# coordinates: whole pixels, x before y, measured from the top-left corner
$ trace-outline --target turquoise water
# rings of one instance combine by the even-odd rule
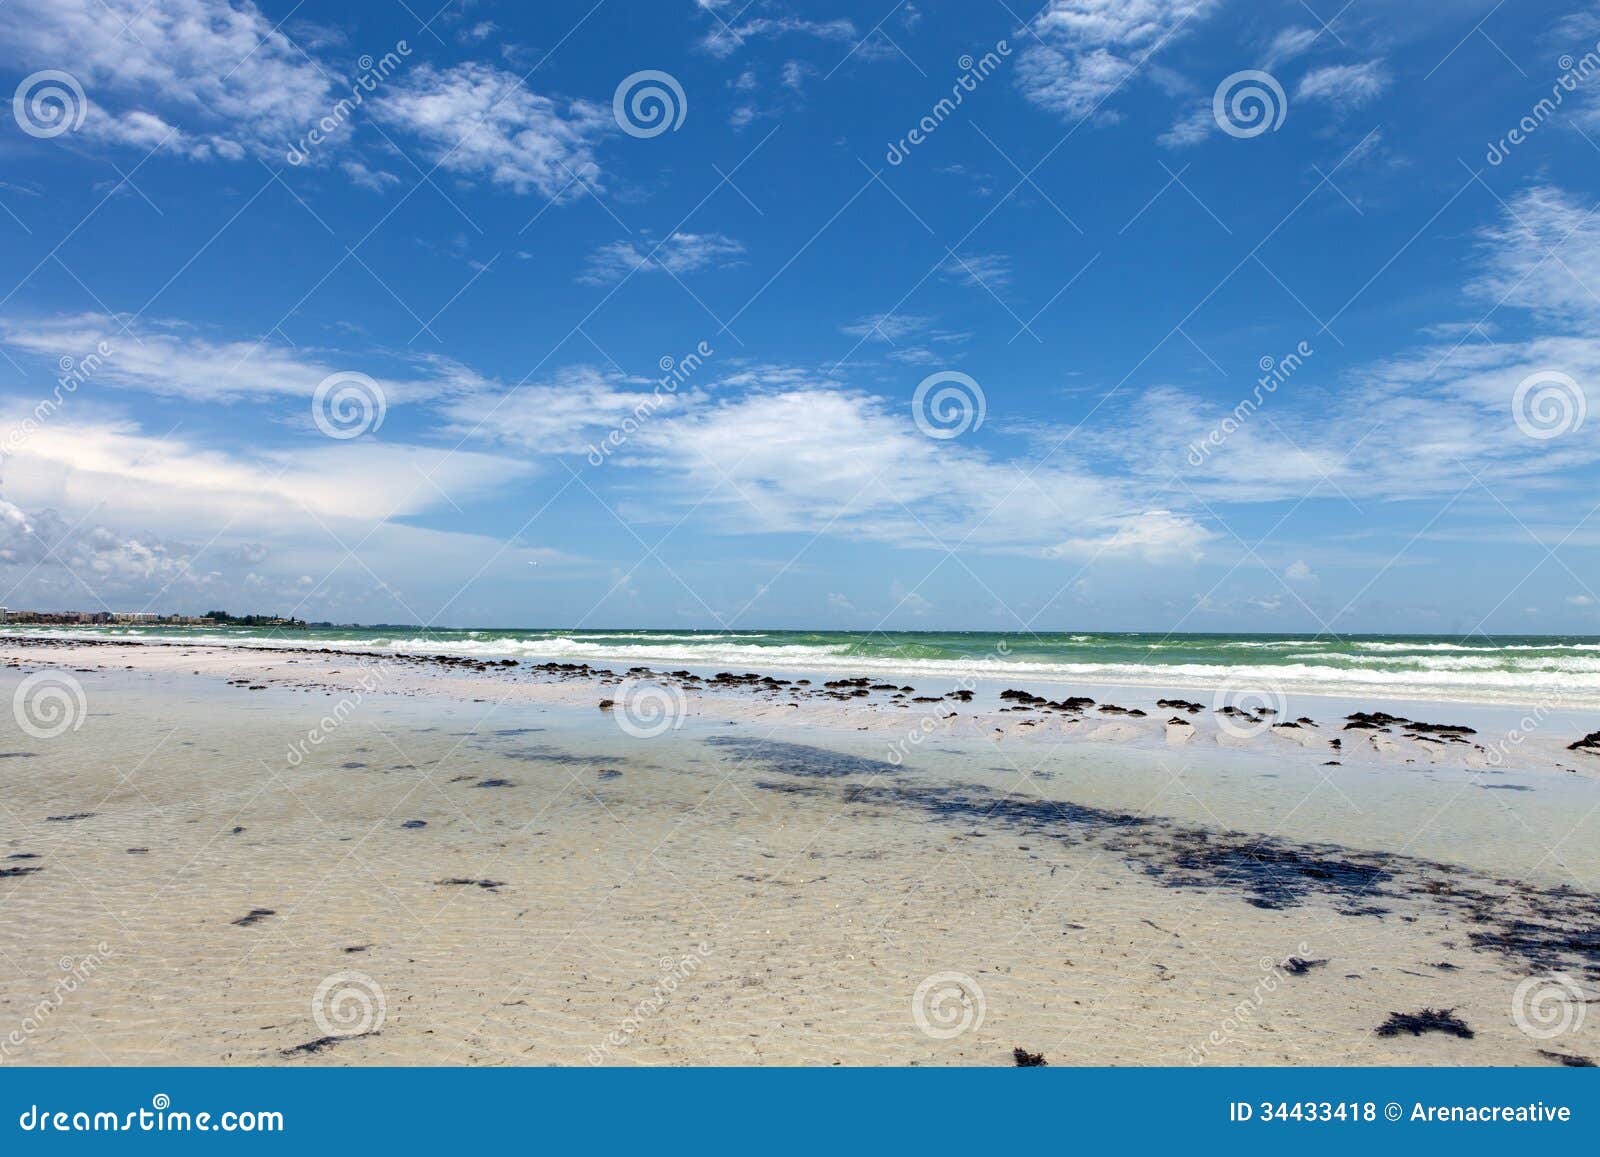
[[[1001,634],[978,632],[871,632],[620,630],[447,630],[340,628],[301,631],[140,627],[38,628],[17,626],[4,633],[122,637],[147,641],[266,646],[284,644],[632,665],[665,665],[767,672],[779,670],[1039,681],[1170,686],[1215,686],[1250,681],[1308,693],[1360,693],[1515,702],[1549,700],[1554,704],[1581,707],[1600,704],[1600,636],[1351,636],[1113,633]]]

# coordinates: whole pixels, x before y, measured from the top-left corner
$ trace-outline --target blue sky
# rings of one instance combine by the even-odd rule
[[[9,607],[275,611],[309,618],[450,625],[1537,632],[1596,632],[1598,414],[1582,421],[1599,372],[1600,10],[1571,5],[1183,0],[800,5],[726,0],[308,5],[187,0],[10,0],[0,8],[0,80],[18,95],[0,133],[0,599]]]

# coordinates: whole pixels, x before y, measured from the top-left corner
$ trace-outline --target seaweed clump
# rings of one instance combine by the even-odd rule
[[[1417,1037],[1429,1032],[1437,1032],[1470,1040],[1476,1035],[1468,1025],[1454,1014],[1454,1009],[1435,1009],[1425,1008],[1414,1014],[1392,1012],[1387,1020],[1375,1030],[1377,1035],[1384,1037],[1394,1037],[1406,1033]]]

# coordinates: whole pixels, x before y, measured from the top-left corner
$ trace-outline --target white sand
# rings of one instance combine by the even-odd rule
[[[1540,1050],[1600,1057],[1600,1022],[1544,1040],[1522,1031],[1511,1014],[1518,985],[1550,967],[1471,944],[1467,910],[1428,891],[1526,880],[1537,896],[1495,898],[1509,915],[1558,886],[1594,892],[1600,784],[1559,769],[1598,759],[1519,743],[1516,771],[1485,768],[1459,746],[1382,736],[1393,752],[1347,742],[1340,768],[1321,768],[1337,716],[1317,714],[1320,738],[1274,731],[1237,741],[1201,712],[1187,741],[1169,746],[1167,717],[1039,721],[969,708],[905,751],[904,768],[861,763],[840,777],[807,776],[763,750],[707,740],[782,739],[884,762],[926,707],[802,702],[741,692],[685,695],[686,723],[650,740],[628,736],[595,704],[616,686],[536,682],[524,672],[395,668],[373,685],[353,659],[217,648],[6,648],[5,701],[32,672],[71,673],[88,711],[60,736],[9,735],[0,764],[0,869],[39,867],[0,879],[0,1055],[5,1063],[1008,1064],[1013,1045],[1043,1052],[1054,1063],[1547,1064]],[[1350,895],[1308,893],[1287,907],[1260,907],[1233,882],[1170,888],[1172,834],[1009,820],[1003,808],[942,817],[925,805],[850,794],[895,786],[910,800],[971,783],[970,798],[1083,805],[1179,825],[1173,832],[1237,830],[1402,855],[1373,915],[1353,915]],[[338,1031],[339,992],[382,993],[378,1030],[287,1057],[282,1051],[330,1035],[312,1008],[325,981],[324,1019]],[[1387,1016],[1450,1007],[1476,1035],[1376,1036]],[[1328,962],[1293,976],[1280,966],[1290,956]],[[940,1037],[941,1011],[967,1030]],[[1423,719],[1467,721],[1436,706]],[[1577,959],[1557,963],[1589,986]]]

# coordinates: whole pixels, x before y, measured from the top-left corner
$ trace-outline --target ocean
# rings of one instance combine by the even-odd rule
[[[57,628],[17,626],[2,633],[125,638],[149,642],[226,644],[242,646],[298,645],[381,651],[430,652],[543,661],[584,661],[599,665],[675,666],[767,673],[780,671],[894,676],[956,683],[971,679],[1196,688],[1265,684],[1287,692],[1513,703],[1540,703],[1577,708],[1600,707],[1600,636],[1324,636],[1281,634],[862,632],[763,630],[451,630],[332,628],[299,631],[118,626]]]

